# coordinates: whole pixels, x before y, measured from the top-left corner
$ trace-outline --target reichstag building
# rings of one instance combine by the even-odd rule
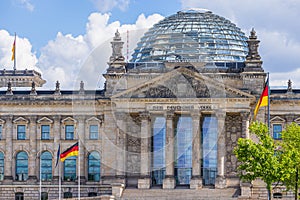
[[[257,199],[264,191],[265,187],[259,183],[243,183],[239,178],[237,170],[238,163],[233,151],[239,138],[250,138],[248,127],[251,121],[255,105],[263,89],[267,74],[263,68],[263,62],[259,54],[259,39],[254,29],[246,35],[232,22],[207,10],[193,9],[178,12],[160,21],[147,31],[139,41],[129,62],[122,55],[124,42],[117,30],[111,42],[112,51],[104,77],[106,81],[103,90],[85,90],[83,81],[76,90],[61,90],[59,81],[53,90],[43,90],[42,86],[45,82],[40,73],[33,70],[0,70],[0,77],[0,153],[0,199],[52,199],[77,197],[79,189],[81,197],[108,195],[113,195],[117,198],[131,199],[126,190],[135,189],[151,196],[151,190],[170,191],[182,190],[187,193],[209,189],[213,192],[217,192],[226,199],[226,189],[237,189],[236,199],[250,198]],[[280,139],[280,133],[286,124],[294,121],[300,123],[299,90],[294,90],[290,81],[285,90],[271,90],[271,133],[275,139]],[[56,165],[58,147],[62,151],[79,141],[79,156],[70,157]],[[257,116],[260,121],[265,121],[266,111],[263,107]],[[283,191],[273,191],[284,195]],[[25,90],[21,87],[32,88]]]

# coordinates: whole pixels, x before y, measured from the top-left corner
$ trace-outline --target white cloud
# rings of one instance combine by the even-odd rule
[[[32,46],[28,39],[24,38],[21,38],[17,36],[16,39],[16,68],[19,69],[34,69],[39,70],[35,67],[38,61],[34,52],[32,52]],[[0,30],[0,56],[1,54],[0,60],[0,64],[1,68],[12,69],[13,69],[14,63],[11,59],[12,55],[12,48],[14,40],[14,36],[10,35],[9,34],[6,30]]]
[[[62,33],[58,33],[55,39],[51,41],[49,41],[47,45],[41,49],[41,55],[39,59],[38,65],[43,72],[43,77],[48,81],[46,87],[54,88],[56,80],[59,80],[61,84],[61,88],[69,88],[78,89],[80,80],[85,82],[86,88],[93,89],[98,89],[99,87],[103,88],[104,80],[101,74],[103,74],[107,68],[107,63],[111,54],[111,42],[115,32],[118,29],[121,35],[124,45],[123,53],[126,58],[126,46],[127,34],[127,30],[129,30],[129,52],[131,54],[136,45],[137,42],[144,32],[155,23],[164,18],[160,15],[156,14],[146,17],[142,13],[138,18],[135,24],[128,24],[122,25],[117,21],[108,24],[109,14],[92,13],[89,17],[86,27],[86,34],[75,37],[71,35],[63,35]]]
[[[30,0],[18,0],[18,2],[28,10],[32,12],[34,10],[34,6],[31,2]]]
[[[130,0],[91,0],[92,2],[95,6],[100,12],[105,12],[110,11],[114,8],[116,7],[123,11],[125,11],[127,9],[130,2]]]

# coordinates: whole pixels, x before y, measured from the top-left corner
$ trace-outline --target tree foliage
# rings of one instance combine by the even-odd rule
[[[282,165],[285,172],[282,177],[282,181],[288,190],[292,190],[295,194],[295,199],[299,198],[298,197],[299,181],[300,159],[300,126],[295,123],[290,123],[292,124],[287,125],[286,129],[282,131],[281,158]]]
[[[272,183],[280,181],[283,173],[282,166],[280,162],[281,158],[277,153],[278,145],[274,142],[273,138],[269,134],[268,128],[265,124],[258,122],[253,122],[249,128],[251,134],[254,134],[257,141],[245,138],[239,138],[237,147],[233,150],[240,164],[238,168],[240,172],[240,176],[242,180],[251,181],[256,180],[254,179],[259,178],[265,182],[267,186],[268,194],[269,198],[270,198]]]

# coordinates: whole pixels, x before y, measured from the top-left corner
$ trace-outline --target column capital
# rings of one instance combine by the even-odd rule
[[[147,111],[142,111],[144,112],[140,112],[139,115],[141,120],[148,120],[149,122],[150,118],[150,113]]]
[[[197,110],[198,111],[192,111],[191,114],[190,114],[193,120],[199,120],[200,119],[202,114],[201,113],[201,112]]]
[[[174,111],[167,111],[165,114],[166,119],[168,120],[172,120],[173,119],[175,115]]]
[[[124,120],[126,118],[127,114],[128,113],[122,112],[115,112],[114,114],[117,120]]]
[[[219,110],[221,111],[217,111],[216,110],[215,115],[219,121],[220,118],[221,119],[225,119],[226,115],[226,111],[223,111]]]
[[[249,121],[250,119],[250,112],[248,111],[244,111],[240,112],[243,122],[244,121]]]

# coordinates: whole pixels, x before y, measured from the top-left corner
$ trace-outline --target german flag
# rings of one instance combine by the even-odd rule
[[[79,149],[78,142],[77,142],[62,153],[60,155],[60,161],[63,162],[69,157],[74,156],[78,156]]]
[[[15,50],[16,46],[16,35],[14,41],[12,48],[12,55],[11,60],[14,61],[15,59],[15,52],[16,48]]]
[[[256,118],[256,116],[260,108],[261,107],[268,106],[269,102],[269,81],[268,78],[265,84],[264,89],[256,106],[254,112],[254,121]]]

